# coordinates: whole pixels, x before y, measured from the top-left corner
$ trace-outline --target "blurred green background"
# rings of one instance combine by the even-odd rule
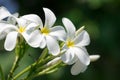
[[[120,50],[119,46],[120,42],[119,43],[120,35],[120,9],[120,0],[0,0],[1,6],[5,6],[9,8],[13,14],[14,11],[18,11],[21,15],[33,13],[38,15],[44,20],[43,6],[44,7],[46,7],[50,9],[56,14],[57,18],[56,26],[58,24],[63,25],[61,20],[64,16],[65,17],[69,18],[75,25],[77,29],[82,26],[84,25],[89,34],[91,39],[91,43],[87,48],[90,55],[94,54],[98,54],[102,57],[97,61],[89,65],[87,70],[83,73],[80,74],[76,76],[72,76],[70,72],[71,65],[64,68],[61,68],[60,70],[53,74],[35,78],[34,80],[120,80],[119,74],[120,70]],[[14,52],[9,52],[5,51],[3,47],[4,41],[3,39],[1,42],[0,40],[0,64],[4,70],[4,71],[7,75],[14,59]],[[40,49],[36,49],[30,48],[27,53],[25,57],[22,60],[20,64],[20,68],[16,70],[18,71],[24,68],[35,60],[37,59],[40,54],[41,50]],[[13,2],[13,4],[5,4],[9,1]],[[12,5],[14,4],[15,6]]]

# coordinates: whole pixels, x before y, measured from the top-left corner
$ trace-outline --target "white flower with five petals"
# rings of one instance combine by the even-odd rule
[[[53,54],[54,55],[58,55],[60,51],[60,48],[58,43],[57,40],[64,40],[64,39],[66,35],[63,27],[61,26],[55,26],[53,27],[54,22],[55,24],[56,18],[53,12],[47,8],[43,8],[45,15],[45,23],[43,27],[43,23],[42,23],[40,18],[36,17],[38,18],[34,18],[34,21],[31,19],[29,19],[26,17],[23,18],[31,21],[32,21],[39,24],[39,29],[36,29],[36,30],[32,32],[30,37],[29,42],[32,47],[37,47],[44,48],[46,45],[49,51],[49,53]]]
[[[20,35],[22,35],[27,42],[29,38],[29,34],[28,33],[30,32],[28,32],[32,27],[36,27],[37,25],[34,23],[32,23],[28,21],[21,18],[17,18],[14,16],[10,16],[14,18],[15,21],[16,19],[17,25],[13,24],[6,23],[2,23],[1,21],[0,26],[3,26],[0,31],[0,36],[4,31],[9,30],[9,32],[8,32],[5,40],[4,47],[7,51],[11,51],[15,48],[17,40],[17,37]]]
[[[17,13],[12,14],[3,6],[1,6],[0,9],[0,30],[3,32],[0,32],[1,33],[0,36],[0,40],[5,38],[7,34],[9,31],[9,29],[7,29],[3,31],[2,28],[3,30],[5,25],[6,27],[6,24],[10,23],[8,24],[14,24],[15,26],[16,22],[16,19],[13,17],[18,17],[19,14]]]
[[[82,32],[76,33],[76,31],[75,27],[72,22],[68,19],[67,18],[63,18],[62,21],[66,29],[67,33],[66,42],[65,40],[65,45],[63,45],[63,50],[65,50],[65,52],[61,57],[64,63],[72,65],[70,64],[74,64],[71,69],[71,71],[72,75],[76,75],[80,73],[81,72],[85,71],[86,70],[86,66],[89,65],[90,61],[90,59],[87,51],[85,47],[86,46],[90,43],[90,41],[88,33],[84,30]]]

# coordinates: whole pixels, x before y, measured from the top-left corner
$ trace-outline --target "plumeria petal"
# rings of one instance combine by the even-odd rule
[[[68,19],[67,18],[63,18],[62,21],[67,31],[68,38],[74,38],[76,29],[75,28],[74,24]]]
[[[41,19],[38,15],[34,14],[28,14],[30,15],[25,15],[21,17],[21,18],[31,21],[35,23],[41,27],[43,27],[43,24]]]
[[[21,33],[24,38],[26,41],[27,43],[29,39],[29,34],[26,33],[28,32],[25,32]]]
[[[0,40],[5,38],[5,37],[9,31],[10,28],[6,27],[8,25],[5,23],[0,23]],[[8,29],[7,30],[7,28],[8,28]]]
[[[46,41],[48,49],[51,54],[55,55],[55,56],[59,54],[60,50],[57,40],[56,41],[53,37],[49,36],[46,36]]]
[[[11,24],[15,25],[16,24],[16,20],[13,16],[9,16],[11,17],[8,17],[7,21],[10,25]]]
[[[55,26],[52,28],[51,29],[50,35],[53,36],[54,36],[60,40],[64,41],[66,37],[66,34],[64,28],[61,26]]]
[[[7,25],[4,23],[0,23],[0,32],[1,30],[0,35],[0,40],[5,38],[5,37],[7,33],[7,31],[6,30],[2,31],[1,31],[3,27],[3,26]]]
[[[19,27],[25,27],[29,25],[30,23],[30,22],[24,19],[20,18],[15,18],[17,21]]]
[[[14,16],[18,18],[19,14],[17,11],[16,13],[12,14]]]
[[[63,44],[62,49],[63,50],[65,50],[65,52],[68,48],[66,44]]]
[[[7,36],[5,41],[4,48],[8,51],[10,51],[14,49],[16,45],[16,43],[18,32],[14,31],[10,32],[9,32]]]
[[[77,62],[72,66],[71,71],[72,76],[73,75],[77,75],[82,72],[84,72],[87,68],[87,66],[83,64],[78,60],[79,61],[75,61]]]
[[[75,53],[78,58],[83,64],[88,65],[89,65],[90,61],[89,55],[88,55],[87,51],[83,50],[85,49],[80,48],[76,48],[78,47],[74,48]]]
[[[52,27],[56,20],[56,16],[55,15],[51,10],[47,8],[43,8],[45,15],[45,27]]]
[[[39,30],[36,30],[30,34],[29,37],[28,44],[33,47],[39,47],[39,45],[42,39],[42,35],[40,34]]]
[[[17,30],[18,28],[15,26],[10,24],[6,24],[6,23],[0,23],[0,26],[2,26],[2,28],[0,29],[0,35],[2,32],[5,32],[9,30]],[[2,26],[3,25],[3,26]]]
[[[46,44],[46,41],[44,35],[42,39],[42,40],[39,45],[41,45],[38,47],[42,48],[45,48]]]
[[[2,7],[4,6],[0,7],[0,20],[1,20],[9,16],[11,16],[10,12],[4,7]]]
[[[89,45],[90,41],[89,35],[85,30],[81,32],[75,39],[75,45],[81,47],[79,46],[84,46]]]
[[[82,50],[83,48],[83,50],[86,54],[87,55],[89,56],[88,52],[85,46],[84,47],[80,47]]]
[[[74,51],[72,49],[68,49],[61,57],[61,59],[62,59],[64,63],[68,64],[72,64],[73,62],[74,56],[75,58]]]
[[[16,23],[16,19],[14,18],[18,18],[19,14],[20,13],[15,13],[13,14],[11,15],[13,16],[9,16],[7,20],[8,23],[15,25]]]
[[[27,34],[31,34],[32,32],[36,30],[36,28],[37,24],[33,23],[30,23],[26,28],[26,30]]]
[[[75,54],[72,55],[74,55],[71,61],[66,64],[71,65],[75,63],[78,59]]]
[[[0,32],[4,27],[5,26],[8,24],[4,23],[0,23]]]

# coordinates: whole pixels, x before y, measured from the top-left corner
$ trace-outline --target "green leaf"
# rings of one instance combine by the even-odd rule
[[[1,80],[5,80],[3,72],[1,65],[0,66],[0,70]]]

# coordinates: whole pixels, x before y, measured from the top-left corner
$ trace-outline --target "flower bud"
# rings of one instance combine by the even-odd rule
[[[46,64],[48,66],[56,64],[61,58],[62,57],[58,57],[50,61]]]
[[[80,27],[76,32],[76,36],[77,35],[83,31],[85,27],[86,26],[84,26]]]
[[[89,58],[90,56],[90,61],[93,62],[99,59],[100,57],[100,55],[90,55]]]

